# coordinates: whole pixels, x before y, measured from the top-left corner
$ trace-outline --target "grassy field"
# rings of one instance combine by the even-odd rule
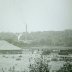
[[[53,47],[55,46],[40,46],[38,47],[25,47],[22,49],[35,49],[33,50],[37,49],[42,50],[43,49],[56,50],[63,50],[68,49],[72,49],[72,47],[67,47],[57,46]]]
[[[33,63],[34,58],[39,57],[39,55],[37,54],[27,53],[23,53],[25,54],[1,54],[0,57],[0,72],[2,72],[2,67],[5,72],[9,72],[10,67],[12,70],[14,66],[15,68],[16,71],[21,71],[19,72],[24,71],[25,71],[29,69],[30,68],[28,68],[30,63]]]
[[[39,58],[40,58],[41,55],[37,53],[33,53],[29,50],[27,51],[26,49],[23,54],[1,54],[0,57],[0,72],[3,72],[3,70],[6,72],[11,72],[9,71],[10,69],[13,70],[13,69],[20,72],[25,71],[29,71],[29,68],[28,68],[30,64],[34,63],[34,59]],[[51,66],[50,72],[53,70],[56,70],[59,69],[62,65],[63,67],[64,61],[50,61],[49,64],[50,68]]]
[[[72,47],[62,47],[54,46],[56,47],[50,46],[51,47],[45,46],[42,46],[38,47],[24,47],[23,50],[23,54],[0,54],[0,72],[10,72],[10,70],[15,70],[19,72],[25,71],[29,71],[29,66],[31,62],[31,64],[34,63],[34,59],[39,58],[40,58],[41,54],[40,56],[40,53],[39,53],[34,50],[40,50],[38,51],[45,50],[59,50],[72,49]],[[12,50],[15,49],[16,50],[19,48],[15,46],[13,46],[13,45],[8,43],[4,41],[1,41],[0,44],[1,49],[0,47],[0,49],[7,50],[7,49],[10,50],[8,49]],[[62,65],[63,67],[64,61],[50,61],[49,64],[51,66],[51,70],[55,69],[55,70],[59,69]],[[33,50],[33,54],[32,52]]]

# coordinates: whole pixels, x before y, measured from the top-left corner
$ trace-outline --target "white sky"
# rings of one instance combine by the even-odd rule
[[[72,0],[0,0],[0,32],[4,31],[5,32],[25,32],[25,27],[26,23],[28,26],[28,30],[29,32],[34,31],[40,31],[55,30],[61,30],[68,29],[72,29],[72,19],[71,21],[72,17],[72,10],[71,8],[72,6],[69,6],[72,4]]]

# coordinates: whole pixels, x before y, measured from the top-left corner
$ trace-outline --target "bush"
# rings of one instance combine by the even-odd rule
[[[35,59],[35,60],[34,64],[30,64],[29,69],[30,69],[29,72],[49,72],[48,63],[43,60],[43,58],[38,58],[40,59]]]
[[[72,64],[70,62],[66,62],[68,63],[65,63],[61,69],[56,72],[72,72]]]
[[[51,52],[48,50],[44,50],[42,54],[45,55],[49,55]]]

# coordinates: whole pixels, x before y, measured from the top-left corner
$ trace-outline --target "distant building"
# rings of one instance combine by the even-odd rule
[[[0,43],[0,54],[21,54],[22,53],[22,49],[9,43],[5,41],[1,40]]]
[[[18,41],[22,41],[21,42],[29,44],[33,42],[33,40],[29,39],[29,35],[27,34],[29,34],[27,30],[27,23],[26,26],[26,31],[22,33],[18,33],[17,35]]]

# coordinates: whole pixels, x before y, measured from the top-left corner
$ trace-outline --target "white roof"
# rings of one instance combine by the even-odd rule
[[[18,50],[22,49],[18,47],[11,44],[6,41],[2,40],[0,40],[0,50]]]

